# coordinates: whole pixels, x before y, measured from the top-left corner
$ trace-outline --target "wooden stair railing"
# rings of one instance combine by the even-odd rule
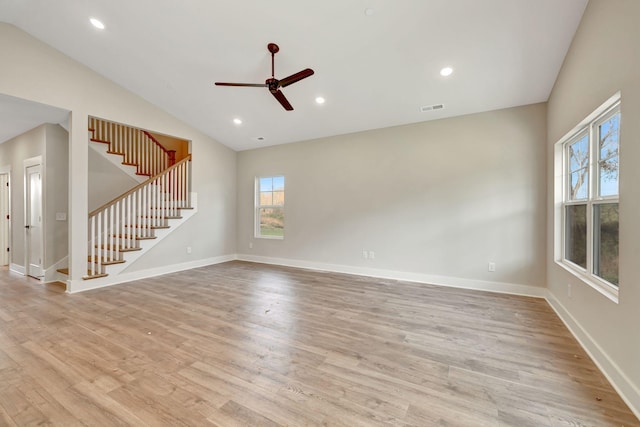
[[[154,176],[160,173],[175,163],[175,150],[168,150],[161,144],[149,132],[121,124],[93,117],[89,117],[89,130],[92,134],[91,141],[109,144],[108,153],[113,154],[123,155],[123,164],[137,166],[137,175]]]
[[[191,209],[190,167],[191,155],[189,156],[90,213],[89,218],[89,264],[87,278],[106,276],[105,266],[124,262],[122,253],[140,250],[139,240],[155,238],[154,229],[168,228],[168,218],[180,218],[180,209]]]
[[[151,134],[147,131],[141,131],[149,138],[158,146],[162,148],[166,154],[168,163],[168,166],[171,166],[175,164],[176,160],[176,150],[171,150],[167,149]]]

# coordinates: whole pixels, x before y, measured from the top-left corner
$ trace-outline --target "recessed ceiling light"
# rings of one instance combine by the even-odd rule
[[[105,28],[105,25],[99,20],[95,18],[90,18],[90,21],[93,26],[101,30]]]
[[[374,9],[370,8],[366,8],[365,11],[365,15],[368,16],[372,16],[374,13]]]
[[[315,98],[315,102],[318,104],[322,104],[325,103],[325,98],[319,96]]]
[[[453,69],[450,67],[446,67],[442,69],[441,68],[440,74],[445,77],[449,76],[453,73]]]
[[[242,124],[242,120],[239,118],[234,118],[233,121],[236,125],[238,125]]]

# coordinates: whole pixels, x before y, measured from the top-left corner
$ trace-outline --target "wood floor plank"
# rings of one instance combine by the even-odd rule
[[[10,427],[16,427],[18,426],[11,416],[6,411],[2,404],[2,402],[0,402],[0,425]]]
[[[0,390],[0,404],[3,408],[3,412],[7,414],[16,425],[38,425],[47,423],[47,417],[38,409],[36,405],[32,404],[26,396],[18,389],[14,389],[12,390]]]
[[[544,300],[389,280],[239,262],[231,262],[72,295],[63,293],[59,287],[48,286],[0,268],[0,425],[53,425],[282,426],[430,426],[434,425],[539,427],[578,426],[640,426],[636,418]]]

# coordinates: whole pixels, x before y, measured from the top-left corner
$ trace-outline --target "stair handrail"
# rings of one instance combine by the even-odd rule
[[[168,227],[167,219],[180,217],[180,210],[191,208],[191,199],[190,168],[191,155],[171,166],[89,213],[89,272],[87,277],[94,277],[104,275],[104,265],[122,262],[121,252],[140,250],[137,240],[155,238],[154,229]]]
[[[140,130],[148,137],[160,148],[167,154],[169,162],[169,166],[171,166],[175,164],[175,156],[176,150],[169,150],[165,147],[149,132],[145,130]]]
[[[91,116],[89,120],[89,130],[93,133],[92,140],[109,144],[111,152],[123,155],[125,164],[136,166],[138,175],[154,176],[175,163],[175,150],[168,150],[149,132],[139,128]]]
[[[162,172],[154,176],[149,178],[126,192],[118,196],[112,200],[104,204],[98,208],[89,213],[89,217],[93,216],[99,212],[106,209],[117,202],[123,199],[127,196],[133,193],[152,182],[157,180],[160,177],[167,174],[173,170],[179,167],[188,161],[191,161],[191,153],[188,156],[173,165]]]

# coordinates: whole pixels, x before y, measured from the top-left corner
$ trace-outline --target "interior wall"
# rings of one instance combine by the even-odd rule
[[[68,209],[68,175],[69,165],[68,161],[69,135],[65,129],[56,124],[44,124],[45,134],[45,154],[44,158],[45,168],[44,172],[46,179],[44,183],[44,222],[45,256],[44,267],[48,268],[68,256],[68,221],[67,217]],[[63,221],[55,216],[60,213],[66,215]]]
[[[88,204],[90,212],[96,209],[139,184],[139,182],[134,179],[103,156],[91,148],[88,152],[88,161],[89,167],[88,180]]]
[[[175,158],[176,162],[181,160],[188,156],[189,152],[189,141],[188,141],[170,136],[155,133],[151,133],[154,137],[166,150],[175,150]]]
[[[635,163],[640,157],[640,83],[637,73],[640,68],[640,27],[638,23],[640,4],[637,0],[590,0],[551,95],[548,105],[548,162],[553,166],[553,145],[589,114],[615,93],[621,91],[620,217],[619,304],[614,303],[569,273],[554,262],[553,227],[548,229],[548,286],[558,308],[573,325],[574,329],[635,410],[640,415],[640,336],[637,331],[640,320],[640,226],[638,215],[640,208],[640,170]],[[548,174],[549,224],[553,224],[554,205],[553,194],[554,173],[551,169]],[[572,284],[571,298],[567,290],[567,284]]]
[[[10,262],[10,252],[6,249],[10,249],[10,203],[9,199],[10,195],[10,190],[9,186],[10,182],[10,165],[0,165],[0,266],[7,266]]]
[[[74,226],[70,229],[71,277],[70,285],[73,290],[80,290],[87,284],[80,278],[86,273],[88,200],[88,116],[91,115],[168,135],[175,135],[190,141],[193,155],[192,184],[193,191],[198,193],[198,214],[181,227],[181,232],[172,234],[172,243],[182,248],[191,246],[192,252],[171,250],[154,255],[145,261],[151,267],[169,265],[235,254],[236,190],[235,186],[236,164],[235,152],[179,120],[10,24],[0,23],[0,50],[3,54],[3,65],[0,69],[0,93],[59,107],[71,111],[70,129],[71,139],[69,168],[70,180],[69,203],[69,221]],[[91,42],[91,37],[102,37],[95,32],[88,35],[86,42]],[[194,242],[195,238],[203,242]]]
[[[21,268],[25,268],[25,210],[24,212],[25,183],[24,160],[38,156],[43,156],[44,160],[45,149],[46,125],[41,125],[0,145],[0,158],[4,165],[10,165],[12,170],[11,187],[12,226],[11,241],[11,262],[15,269],[16,265]]]
[[[543,287],[545,266],[545,174],[546,108],[545,103],[491,112],[246,151],[238,153],[238,252],[245,255],[351,266],[355,268],[417,273],[435,276]],[[255,176],[285,175],[285,240],[257,239],[253,236]],[[363,250],[374,252],[374,259],[363,258]],[[488,272],[488,262],[495,262],[496,272]]]

